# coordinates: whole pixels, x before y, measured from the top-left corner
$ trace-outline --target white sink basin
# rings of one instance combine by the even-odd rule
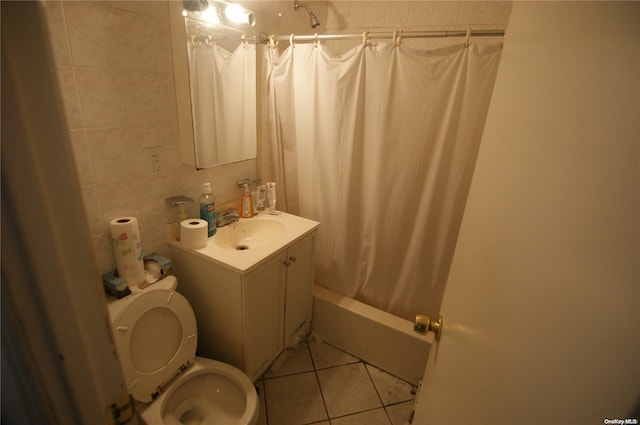
[[[213,243],[222,249],[243,251],[265,246],[273,243],[282,237],[286,231],[285,223],[280,221],[265,219],[266,216],[259,216],[252,219],[246,219],[223,227],[218,229],[216,234],[212,239]]]
[[[210,237],[206,247],[188,251],[194,254],[220,264],[232,270],[243,274],[253,269],[260,263],[299,239],[316,230],[320,226],[318,222],[286,213],[271,215],[267,213],[262,213],[250,219],[241,219],[236,223],[219,228],[214,236]],[[176,239],[170,239],[169,244],[186,250]]]

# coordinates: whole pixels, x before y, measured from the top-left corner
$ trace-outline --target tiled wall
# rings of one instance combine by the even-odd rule
[[[505,28],[508,22],[512,3],[505,1],[330,1],[327,12],[327,31],[332,33],[389,31],[400,30],[406,31],[429,30],[453,30]],[[407,39],[403,42],[409,47],[431,49],[452,43],[452,39],[436,38]],[[340,52],[354,46],[357,41],[331,41],[332,47]],[[456,42],[461,42],[459,37]]]
[[[408,1],[370,1],[356,0],[312,1],[304,2],[312,9],[319,19],[321,26],[315,29],[310,28],[308,13],[301,9],[296,11],[291,7],[292,1],[254,1],[242,1],[247,7],[255,11],[258,18],[257,30],[280,35],[326,33],[341,33],[387,31],[402,30],[406,31],[427,30],[453,30],[506,28],[510,14],[512,2],[508,1],[430,1],[426,0]],[[418,48],[435,48],[457,42],[450,39],[432,38],[419,40],[405,40],[408,46]],[[340,53],[355,45],[358,41],[328,41],[327,44]],[[281,43],[281,47],[289,46],[286,41]]]
[[[201,171],[181,164],[178,141],[177,118],[167,2],[150,1],[130,2],[81,2],[44,2],[60,86],[77,165],[78,176],[84,197],[87,218],[91,231],[97,262],[102,273],[115,268],[108,229],[109,220],[122,216],[135,216],[139,220],[144,253],[157,252],[168,255],[165,232],[166,223],[175,219],[172,210],[165,203],[165,197],[181,194],[197,199],[202,182],[211,181],[218,203],[230,202],[239,197],[240,192],[234,183],[237,179],[255,176],[256,161],[252,160]],[[144,153],[144,147],[163,146],[167,177],[151,177],[148,172],[149,160]],[[196,206],[190,209],[190,216],[197,216]]]
[[[157,252],[168,255],[168,248],[165,242],[165,224],[174,219],[173,211],[164,203],[165,197],[181,194],[197,199],[202,182],[211,181],[219,204],[236,201],[240,193],[234,182],[239,179],[254,176],[256,172],[256,161],[252,160],[200,171],[181,164],[178,142],[177,118],[167,2],[158,1],[114,1],[66,2],[46,1],[45,6],[61,91],[77,164],[78,177],[83,192],[88,223],[91,229],[96,257],[101,273],[115,269],[108,231],[109,220],[121,216],[134,216],[139,218],[144,253]],[[308,14],[303,10],[293,11],[292,1],[254,1],[241,2],[256,12],[258,33],[301,34],[396,30],[490,28],[506,26],[512,2],[486,1],[306,1],[321,21],[320,28],[310,29]],[[163,146],[167,177],[153,177],[148,174],[149,161],[144,152],[145,147]],[[433,48],[452,40],[428,39],[419,41],[407,40],[409,46]],[[358,42],[335,41],[328,43],[338,52],[346,50]],[[192,217],[198,215],[195,206],[189,210]]]

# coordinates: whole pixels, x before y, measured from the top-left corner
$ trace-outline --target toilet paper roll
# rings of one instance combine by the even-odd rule
[[[119,277],[124,278],[129,286],[133,285],[137,285],[145,282],[145,274],[141,241],[137,218],[133,217],[121,217],[110,220],[110,232],[114,256]]]
[[[197,249],[206,247],[208,240],[208,232],[207,234],[208,225],[207,221],[200,219],[187,219],[180,222],[180,242],[182,246],[188,249]]]

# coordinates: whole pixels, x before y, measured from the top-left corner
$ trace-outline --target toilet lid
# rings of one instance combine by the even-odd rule
[[[187,300],[177,292],[167,289],[156,289],[138,294],[124,310],[113,320],[116,346],[129,390],[135,400],[150,402],[159,386],[176,374],[181,366],[195,357],[197,342],[197,330],[195,316]]]

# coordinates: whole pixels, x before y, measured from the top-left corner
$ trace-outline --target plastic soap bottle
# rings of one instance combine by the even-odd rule
[[[240,210],[241,210],[240,215],[243,218],[250,218],[254,216],[253,203],[252,196],[249,190],[248,184],[244,184],[244,192],[241,197],[241,201]]]
[[[200,218],[208,222],[208,237],[213,236],[216,232],[216,215],[215,198],[213,194],[212,195],[211,183],[207,182],[202,184],[202,193],[200,199]]]

